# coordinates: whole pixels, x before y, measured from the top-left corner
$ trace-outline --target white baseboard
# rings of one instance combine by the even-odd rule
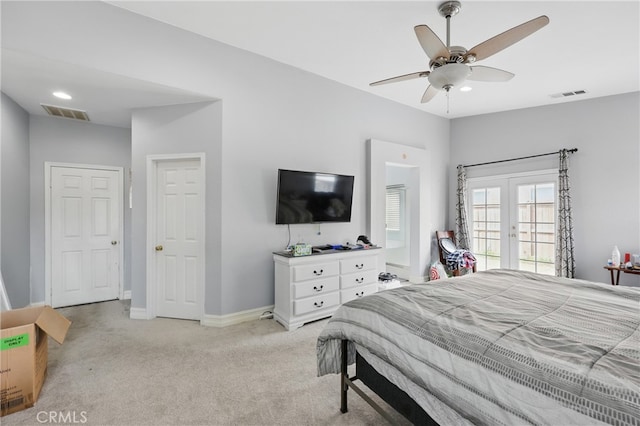
[[[130,309],[130,316],[129,314],[130,319],[142,319],[146,320],[149,319],[146,308],[142,308],[132,307]]]
[[[217,327],[224,327],[244,322],[256,320],[260,319],[263,313],[267,311],[273,312],[274,306],[272,305],[224,315],[204,315],[200,323],[204,326]]]
[[[408,281],[414,284],[421,284],[427,282],[428,280],[426,276],[410,276]]]
[[[39,302],[33,302],[28,305],[31,307],[35,307],[44,306],[47,304],[43,301]],[[123,296],[123,300],[130,300],[131,298],[131,290],[125,290]]]

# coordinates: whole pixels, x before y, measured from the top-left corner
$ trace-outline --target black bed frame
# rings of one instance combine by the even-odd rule
[[[382,399],[397,411],[404,416],[415,425],[430,425],[437,426],[438,424],[407,394],[374,369],[369,363],[356,352],[356,376],[349,377],[347,370],[348,362],[347,346],[348,340],[341,340],[341,406],[340,411],[345,414],[348,410],[347,403],[347,392],[350,387],[373,408],[391,423],[395,423],[393,417],[363,391],[354,381],[359,380]]]

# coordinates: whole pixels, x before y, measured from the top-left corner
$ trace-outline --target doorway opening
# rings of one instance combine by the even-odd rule
[[[369,234],[372,242],[385,248],[384,263],[379,265],[379,269],[396,275],[400,278],[417,283],[426,281],[429,262],[431,257],[430,219],[428,206],[429,188],[428,152],[423,149],[376,140],[370,140],[368,145],[369,175]]]

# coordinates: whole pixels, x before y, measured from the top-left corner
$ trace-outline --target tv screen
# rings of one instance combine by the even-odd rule
[[[335,222],[350,222],[351,216],[354,177],[327,173],[286,170],[279,169],[278,176],[276,224],[293,224]]]

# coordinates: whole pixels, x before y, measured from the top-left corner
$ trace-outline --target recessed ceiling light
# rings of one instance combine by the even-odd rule
[[[57,92],[53,92],[53,95],[61,99],[69,100],[73,98],[68,94],[64,92],[60,91],[55,91]]]
[[[460,91],[463,92],[468,92],[472,90],[472,87],[468,86],[464,86],[460,88]]]

